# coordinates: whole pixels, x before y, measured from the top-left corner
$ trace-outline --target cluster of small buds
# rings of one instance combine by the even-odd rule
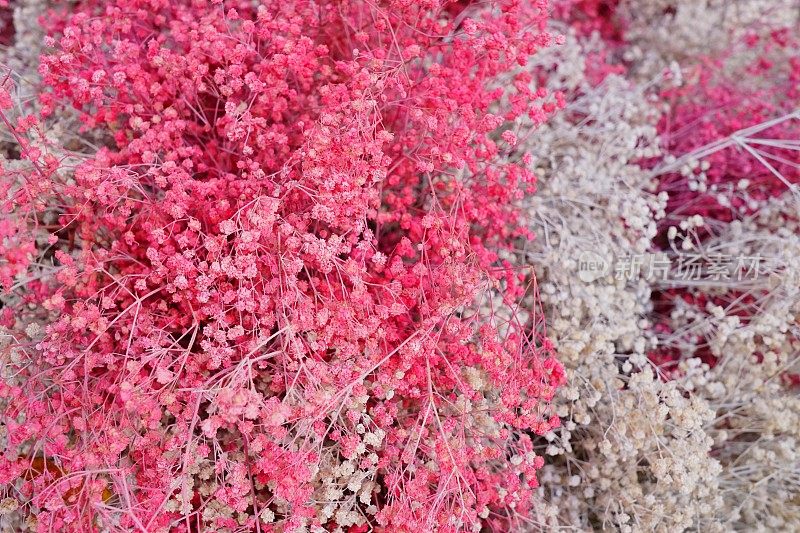
[[[719,464],[709,457],[711,442],[702,429],[713,415],[701,398],[684,399],[679,383],[662,383],[646,357],[653,343],[647,319],[651,290],[646,281],[624,282],[608,272],[587,282],[579,277],[581,252],[591,251],[605,257],[648,251],[658,232],[657,221],[664,216],[667,194],[657,194],[657,183],[639,162],[659,155],[656,125],[659,118],[643,91],[612,72],[598,86],[586,75],[581,79],[573,76],[567,90],[575,95],[570,108],[539,127],[528,139],[525,149],[532,154],[540,178],[537,194],[530,198],[530,223],[539,237],[528,249],[527,260],[537,269],[542,305],[546,314],[547,331],[566,369],[568,385],[561,389],[556,408],[563,424],[537,442],[548,461],[542,471],[535,514],[539,529],[590,528],[593,520],[621,531],[679,530],[692,524],[702,513],[700,507],[714,498],[714,485],[698,482],[704,476],[713,478]],[[582,55],[598,45],[575,37],[555,53]],[[678,447],[688,452],[664,456]]]
[[[522,120],[540,124],[564,102],[523,69],[530,56],[560,40],[547,30],[548,2],[309,2],[87,0],[53,6],[41,20],[45,36],[36,80],[8,77],[0,93],[4,130],[11,138],[2,182],[3,322],[13,339],[3,351],[4,381],[0,386],[5,436],[0,479],[21,520],[36,520],[39,530],[116,530],[317,531],[514,529],[525,521],[543,459],[533,452],[532,435],[548,433],[560,423],[547,406],[565,377],[519,304],[535,279],[509,263],[517,239],[532,235],[520,222],[519,198],[533,191],[536,178],[527,165],[509,157],[518,141],[510,127]],[[36,36],[18,31],[18,45]],[[21,87],[32,82],[30,99]]]
[[[548,460],[541,473],[531,530],[681,531],[700,527],[710,531],[758,528],[795,529],[798,515],[796,504],[797,458],[790,450],[797,437],[785,422],[796,419],[798,306],[797,239],[796,153],[797,123],[792,112],[791,56],[796,47],[780,28],[792,26],[796,9],[758,27],[760,38],[750,37],[748,53],[734,53],[744,36],[742,16],[761,24],[780,2],[756,11],[756,1],[727,10],[721,2],[580,2],[590,9],[561,15],[574,30],[564,47],[536,57],[534,67],[550,72],[551,89],[567,93],[567,109],[523,138],[540,183],[530,202],[530,223],[539,238],[525,248],[526,262],[536,268],[547,331],[567,372],[567,383],[555,401],[562,425],[536,442]],[[781,268],[738,287],[736,283],[652,285],[651,279],[618,280],[608,271],[583,276],[582,253],[598,259],[659,252],[761,257]],[[741,8],[751,9],[716,25],[724,39],[714,69],[697,78],[692,70],[703,58],[675,36]],[[753,79],[740,75],[738,84],[730,80],[735,69],[756,64],[758,53],[775,61]],[[590,64],[589,59],[616,55],[629,62],[622,71]],[[740,99],[756,85],[764,99]],[[667,24],[653,26],[663,16],[681,27],[675,31]],[[635,143],[624,143],[625,132],[632,132]],[[658,17],[641,16],[651,7]],[[706,18],[686,15],[707,10]],[[727,105],[734,101],[749,102],[742,107]]]
[[[672,65],[677,63],[684,67],[696,66],[708,58],[717,57],[721,54],[730,54],[732,59],[738,62],[749,61],[753,56],[748,51],[740,50],[731,55],[732,46],[746,39],[751,40],[757,36],[768,38],[776,29],[796,27],[800,19],[796,4],[791,0],[743,0],[732,3],[724,0],[709,0],[698,2],[691,0],[621,0],[610,16],[616,27],[623,28],[625,33],[625,44],[621,53],[628,64],[632,65],[632,74],[638,77],[650,78]],[[774,82],[768,77],[761,77],[747,82]]]
[[[800,14],[795,0],[386,0],[74,0],[0,0],[0,531],[97,531],[319,533],[610,530],[629,532],[800,530],[800,367],[800,113]],[[653,275],[655,263],[697,256],[709,280]],[[737,280],[715,258],[750,258],[763,267]],[[620,263],[637,260],[648,274],[619,275]]]
[[[718,481],[724,501],[723,507],[709,514],[726,527],[763,527],[792,530],[798,527],[797,507],[785,504],[796,498],[800,488],[796,482],[798,458],[793,450],[798,437],[795,422],[799,414],[796,390],[799,370],[796,355],[800,347],[800,326],[797,321],[800,311],[800,272],[797,261],[791,259],[800,253],[800,227],[797,198],[790,194],[767,200],[757,213],[715,229],[715,235],[702,240],[701,245],[706,248],[778,261],[782,267],[746,290],[734,284],[721,285],[712,290],[687,289],[667,316],[660,319],[668,327],[661,330],[660,345],[669,353],[696,358],[681,360],[672,374],[693,394],[705,398],[715,415],[704,431],[714,441],[713,454],[721,466]]]

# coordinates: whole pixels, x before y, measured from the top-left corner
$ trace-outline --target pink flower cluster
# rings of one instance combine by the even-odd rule
[[[0,459],[0,481],[43,531],[406,531],[511,530],[525,517],[542,460],[532,450],[532,437],[559,425],[547,405],[564,376],[541,332],[538,312],[520,312],[519,301],[536,288],[531,272],[514,270],[508,260],[518,240],[532,237],[517,225],[517,201],[536,186],[525,160],[514,153],[514,121],[524,115],[541,122],[564,102],[540,88],[520,66],[555,39],[545,29],[547,2],[323,1],[86,0],[58,6],[44,22],[48,30],[36,111],[12,106],[7,82],[0,102],[27,166],[4,171],[3,210],[17,217],[0,225],[4,246],[0,281],[15,303],[2,311],[15,340],[4,354],[14,369],[0,385],[9,452]],[[59,147],[47,137],[48,128],[67,108],[79,118],[85,143]]]

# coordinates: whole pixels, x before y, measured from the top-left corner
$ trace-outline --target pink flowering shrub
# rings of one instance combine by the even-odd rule
[[[517,225],[516,202],[536,185],[533,174],[512,156],[514,120],[525,115],[537,123],[562,104],[519,69],[536,50],[549,45],[545,1],[472,3],[394,1],[376,4],[361,1],[291,2],[112,0],[61,6],[47,17],[49,50],[40,61],[43,88],[35,102],[12,104],[13,88],[6,83],[1,106],[27,163],[8,168],[3,175],[2,275],[13,342],[3,350],[4,363],[14,368],[1,386],[8,451],[0,460],[0,481],[40,531],[300,531],[401,531],[514,530],[526,517],[542,458],[533,453],[531,435],[546,433],[559,424],[546,406],[564,377],[541,334],[538,313],[517,308],[535,280],[508,262],[517,240],[531,237]],[[54,116],[67,107],[79,114],[87,147],[59,146],[46,136]]]

